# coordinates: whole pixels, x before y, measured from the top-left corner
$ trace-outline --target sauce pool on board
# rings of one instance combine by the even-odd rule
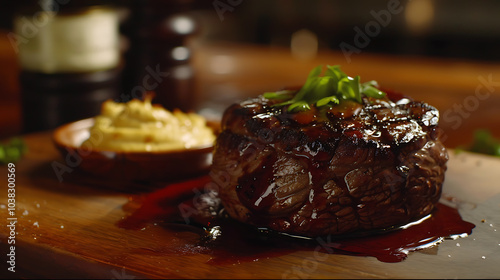
[[[231,219],[225,214],[218,198],[212,193],[202,190],[211,181],[207,175],[193,180],[168,185],[164,188],[144,196],[137,197],[123,207],[129,215],[118,222],[116,226],[131,230],[139,230],[153,223],[167,227],[182,224],[189,224],[182,228],[191,234],[195,232],[199,234],[199,242],[186,245],[178,250],[185,254],[207,254],[211,256],[210,263],[219,264],[228,264],[280,256],[301,250],[313,250],[333,254],[374,257],[383,262],[400,262],[407,258],[410,252],[435,246],[445,239],[463,237],[471,234],[475,225],[462,219],[457,209],[440,203],[432,214],[416,222],[396,228],[380,231],[373,231],[365,233],[353,233],[350,237],[333,235],[315,238],[291,236],[241,223]]]

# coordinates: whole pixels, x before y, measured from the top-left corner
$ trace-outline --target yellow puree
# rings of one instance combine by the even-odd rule
[[[213,130],[206,125],[206,120],[201,116],[194,113],[184,113],[178,110],[171,112],[159,106],[152,106],[150,97],[145,99],[147,100],[143,101],[134,99],[126,103],[116,103],[110,100],[103,103],[100,115],[96,117],[95,124],[90,130],[91,135],[87,141],[92,141],[92,145],[101,150],[124,151],[163,151],[202,147],[208,145],[213,144],[215,137]]]

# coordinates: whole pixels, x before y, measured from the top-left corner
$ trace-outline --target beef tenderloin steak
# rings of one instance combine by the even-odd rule
[[[432,106],[406,98],[398,94],[389,92],[385,98],[363,97],[362,104],[347,100],[332,108],[321,111],[314,108],[306,112],[290,113],[285,107],[274,106],[278,101],[267,99],[261,96],[230,106],[225,112],[221,123],[222,130],[216,141],[211,177],[219,185],[219,195],[225,208],[231,217],[242,222],[290,234],[309,236],[339,235],[353,232],[381,229],[408,223],[431,213],[440,198],[448,157],[446,150],[441,142],[438,126],[439,112]]]

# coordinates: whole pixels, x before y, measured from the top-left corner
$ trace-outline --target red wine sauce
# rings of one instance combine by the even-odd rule
[[[117,223],[118,227],[134,230],[141,229],[154,222],[166,227],[181,224],[190,224],[182,229],[192,232],[200,233],[201,228],[205,234],[200,234],[199,242],[195,244],[188,244],[183,248],[178,249],[183,252],[211,254],[211,263],[220,264],[238,263],[244,261],[254,261],[261,258],[266,258],[289,254],[301,250],[315,250],[327,253],[374,257],[383,262],[399,262],[404,260],[410,252],[437,245],[445,239],[457,236],[465,236],[471,234],[475,224],[464,221],[456,209],[439,203],[437,208],[429,217],[402,229],[374,232],[368,234],[353,234],[350,238],[331,236],[304,239],[285,235],[265,229],[260,229],[235,221],[224,215],[216,215],[209,211],[194,211],[197,198],[201,195],[205,185],[209,183],[211,179],[207,176],[196,179],[169,185],[163,189],[132,200],[124,208],[129,215]],[[218,213],[224,212],[219,209]]]

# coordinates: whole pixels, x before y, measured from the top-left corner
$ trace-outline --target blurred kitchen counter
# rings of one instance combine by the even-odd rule
[[[289,49],[228,43],[204,44],[193,42],[193,63],[196,74],[196,98],[199,110],[206,115],[219,116],[226,106],[235,101],[269,91],[274,91],[286,86],[302,85],[309,71],[317,65],[330,65],[339,64],[346,73],[352,76],[360,74],[362,81],[377,80],[384,88],[390,88],[408,95],[418,100],[423,100],[439,109],[442,115],[440,123],[447,137],[445,144],[451,148],[471,142],[473,131],[478,128],[488,128],[496,137],[500,137],[500,127],[497,122],[500,118],[500,64],[484,62],[421,57],[393,56],[361,52],[350,56],[350,64],[342,52],[328,51],[321,51],[313,59],[300,59],[293,56]],[[21,114],[18,78],[19,67],[17,63],[16,54],[7,37],[7,32],[3,31],[0,36],[0,139],[16,135],[21,132]]]

